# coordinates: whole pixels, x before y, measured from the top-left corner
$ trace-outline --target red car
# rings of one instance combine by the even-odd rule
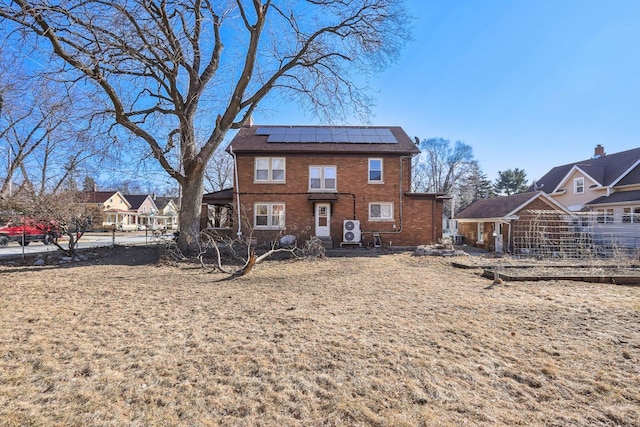
[[[51,243],[55,239],[59,237],[58,230],[53,221],[47,224],[28,219],[11,220],[6,226],[0,227],[0,247],[6,247],[10,241],[15,241],[22,245],[26,246],[32,241],[40,241],[47,245]]]

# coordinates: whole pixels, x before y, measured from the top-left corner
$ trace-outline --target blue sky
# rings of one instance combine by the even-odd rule
[[[371,81],[377,101],[371,125],[401,125],[410,136],[419,138],[442,137],[452,141],[461,140],[472,146],[475,157],[490,180],[495,180],[500,170],[518,168],[526,170],[529,181],[539,178],[552,167],[592,157],[595,145],[602,144],[608,154],[640,147],[640,0],[510,0],[411,0],[406,4],[415,18],[413,40],[408,42],[398,62]],[[255,114],[256,124],[322,124],[294,108],[274,104],[267,115]]]

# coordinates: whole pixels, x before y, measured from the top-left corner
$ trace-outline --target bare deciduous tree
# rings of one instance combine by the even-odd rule
[[[229,129],[241,127],[270,92],[276,92],[281,98],[301,101],[320,117],[366,116],[371,102],[366,93],[366,81],[361,79],[394,59],[407,37],[409,20],[400,0],[219,1],[197,0],[176,1],[136,0],[117,2],[98,0],[69,3],[52,3],[46,0],[14,0],[0,6],[2,25],[6,32],[21,37],[39,47],[46,41],[53,56],[58,59],[57,78],[71,84],[89,81],[95,86],[107,106],[103,113],[111,115],[120,128],[144,142],[161,167],[182,186],[179,247],[187,253],[197,250],[200,208],[206,165]]]
[[[0,144],[8,158],[6,170],[0,191],[1,198],[7,200],[10,195],[11,184],[15,183],[28,192],[41,195],[47,192],[55,193],[60,191],[76,170],[90,160],[102,156],[95,143],[96,137],[90,134],[86,121],[82,120],[71,107],[73,103],[72,91],[67,91],[52,83],[41,79],[28,79],[22,69],[15,65],[2,63],[0,67],[0,90],[3,100],[3,107],[0,113]],[[19,85],[13,84],[19,80]]]
[[[233,158],[222,150],[218,149],[214,154],[210,160],[205,171],[205,189],[210,192],[219,191],[233,186],[233,173],[234,167],[233,162]]]
[[[422,191],[444,193],[450,193],[465,174],[470,170],[470,166],[473,161],[472,147],[461,141],[457,141],[452,147],[449,139],[437,138],[431,138],[422,141],[419,146],[421,153],[413,159],[413,187],[415,191]]]
[[[287,229],[275,231],[270,242],[260,255],[256,255],[256,249],[252,243],[253,237],[253,223],[246,215],[242,218],[244,229],[249,231],[243,240],[229,238],[208,230],[201,232],[199,239],[199,252],[197,256],[202,267],[229,275],[221,280],[227,280],[246,275],[250,273],[254,266],[277,253],[285,253],[296,259],[311,258],[324,258],[325,250],[321,241],[314,236],[299,246],[299,242],[289,239],[294,235],[286,235]],[[235,268],[224,264],[230,260],[236,263]]]
[[[50,237],[49,241],[68,256],[75,256],[80,239],[90,224],[91,218],[87,213],[81,193],[73,191],[65,191],[56,193],[37,194],[33,193],[29,195],[22,194],[16,200],[15,208],[21,212],[24,217],[40,224],[55,224],[55,228],[46,231]],[[64,235],[66,241],[58,240],[59,234]]]

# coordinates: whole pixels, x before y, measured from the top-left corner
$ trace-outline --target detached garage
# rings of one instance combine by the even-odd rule
[[[569,210],[542,192],[530,192],[507,196],[478,200],[457,214],[454,219],[457,223],[458,234],[461,238],[463,244],[479,247],[489,251],[502,252],[511,252],[514,240],[514,230],[526,229],[536,215],[535,211],[557,212],[558,218],[573,215]],[[527,238],[525,235],[517,238]]]

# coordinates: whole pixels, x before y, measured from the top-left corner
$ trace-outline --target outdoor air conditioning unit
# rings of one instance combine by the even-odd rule
[[[361,243],[361,239],[360,220],[344,220],[343,227],[343,243]]]

